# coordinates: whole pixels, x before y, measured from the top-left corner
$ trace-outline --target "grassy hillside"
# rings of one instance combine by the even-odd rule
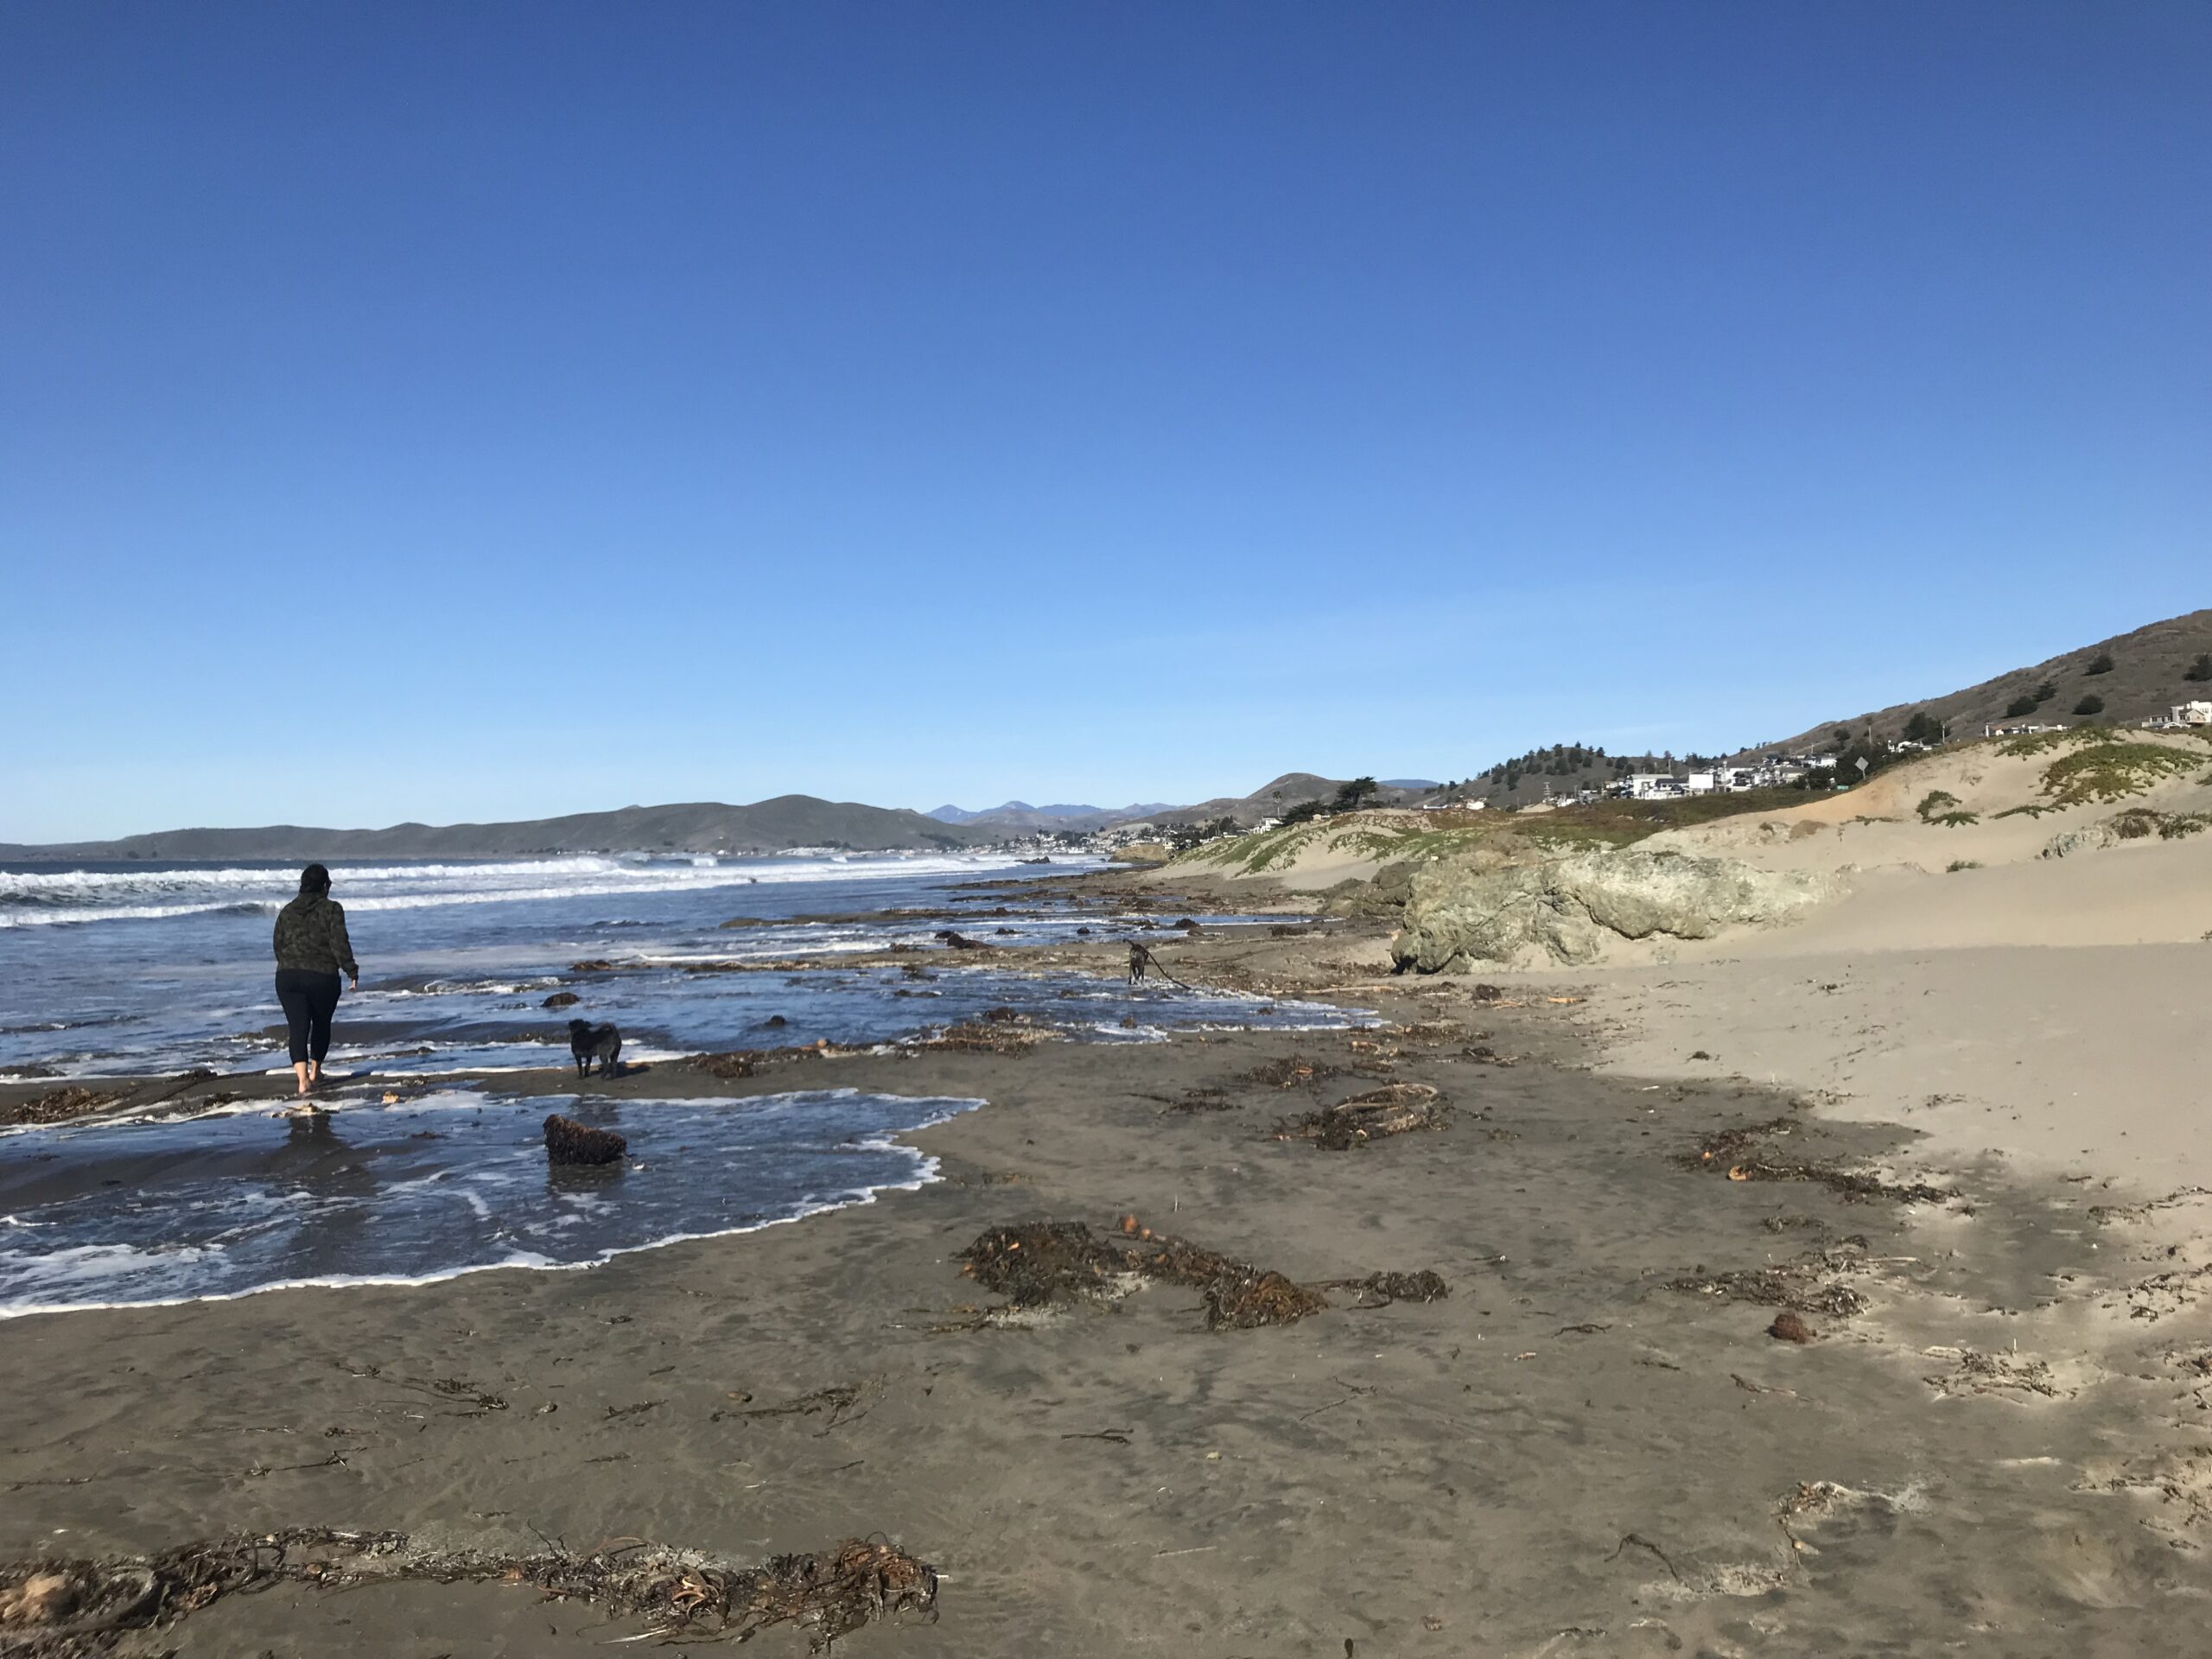
[[[1952,726],[1954,735],[1978,734],[1985,724],[2025,720],[2056,722],[2092,718],[2119,725],[2134,724],[2182,701],[2212,697],[2212,678],[2195,682],[2187,677],[2202,658],[2212,657],[2212,608],[2153,623],[1955,691],[1836,719],[1770,746],[1789,748],[1831,747],[1834,732],[1845,728],[1855,734],[1871,727],[1880,736],[1895,737],[1916,711]],[[2103,706],[2093,715],[2075,713],[2084,698],[2096,698]]]

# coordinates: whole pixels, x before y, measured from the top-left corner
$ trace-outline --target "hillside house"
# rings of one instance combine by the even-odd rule
[[[2141,725],[2147,729],[2182,729],[2212,727],[2212,701],[2194,700],[2172,706],[2166,716],[2153,716],[2145,720]]]

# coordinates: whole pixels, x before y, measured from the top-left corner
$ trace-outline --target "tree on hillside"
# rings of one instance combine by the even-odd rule
[[[2200,654],[2183,675],[2184,680],[2193,683],[2212,682],[2212,652]]]
[[[1910,717],[1904,728],[1903,736],[1905,741],[1924,743],[1940,742],[1942,734],[1942,723],[1922,710],[1917,710]]]
[[[2018,717],[2032,715],[2040,705],[2032,695],[2024,695],[2012,700],[2005,708],[2006,717]]]
[[[1168,839],[1172,849],[1179,852],[1209,841],[1240,833],[1240,827],[1232,817],[1224,816],[1206,823],[1179,825],[1170,831]]]
[[[2107,652],[2100,653],[2083,671],[2086,676],[2098,676],[2112,672],[2115,665],[2113,657]]]
[[[1848,785],[1853,785],[1906,757],[1870,735],[1853,741],[1839,753],[1832,775],[1834,783]],[[1858,764],[1863,759],[1866,763],[1865,772],[1861,772]]]
[[[1338,790],[1332,803],[1338,810],[1354,810],[1379,796],[1379,785],[1372,776],[1363,776],[1344,783]]]
[[[2093,694],[2083,696],[2074,708],[2073,714],[2082,716],[2094,716],[2102,713],[2106,706],[2104,699]]]

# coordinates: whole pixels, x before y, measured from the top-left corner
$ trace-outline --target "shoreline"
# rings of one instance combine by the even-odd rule
[[[2109,1194],[1931,1150],[1915,1128],[1835,1118],[1796,1088],[1611,1072],[1595,1022],[1627,1007],[1606,974],[1494,976],[1506,996],[1478,1005],[1468,980],[1389,981],[1374,925],[1175,943],[1162,954],[1222,988],[1362,999],[1381,1029],[1184,1033],[1160,1044],[902,1050],[770,1062],[747,1077],[659,1063],[638,1091],[737,1099],[815,1084],[987,1099],[986,1106],[899,1139],[938,1163],[940,1179],[785,1226],[621,1254],[588,1273],[491,1273],[301,1302],[288,1294],[10,1322],[0,1382],[19,1403],[0,1442],[0,1558],[146,1553],[221,1534],[303,1526],[381,1527],[493,1546],[629,1535],[745,1560],[883,1533],[944,1574],[935,1623],[891,1622],[844,1638],[861,1655],[1217,1654],[1756,1651],[1853,1653],[1902,1642],[1992,1641],[2008,1654],[2190,1651],[2202,1618],[2212,1471],[2188,1452],[2196,1316],[2171,1260],[2139,1262],[2172,1217],[2094,1214]],[[1109,1236],[1122,1216],[1312,1285],[1382,1272],[1442,1274],[1445,1300],[1372,1306],[1332,1290],[1328,1309],[1279,1329],[1207,1331],[1192,1293],[1165,1284],[1016,1325],[972,1323],[985,1296],[954,1257],[990,1227],[1057,1218]],[[340,1598],[297,1584],[222,1602],[146,1640],[145,1651],[582,1655],[639,1627],[499,1586],[389,1584]],[[1338,1153],[1271,1136],[1278,1120],[1400,1083],[1440,1089],[1451,1122]],[[1858,1171],[1962,1189],[1940,1204],[1852,1197],[1827,1176]],[[1694,1156],[1711,1145],[1798,1173],[1732,1182]],[[1802,1345],[1768,1337],[1780,1297],[1801,1302],[1820,1339]],[[501,1408],[455,1408],[404,1382],[462,1379]],[[756,1637],[771,1654],[803,1651],[797,1631]],[[824,1390],[850,1390],[849,1408],[805,1409]]]

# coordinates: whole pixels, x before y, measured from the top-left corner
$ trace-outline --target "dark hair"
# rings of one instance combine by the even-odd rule
[[[300,890],[302,893],[327,893],[331,887],[331,878],[327,868],[321,862],[308,864],[302,871],[300,879]]]

